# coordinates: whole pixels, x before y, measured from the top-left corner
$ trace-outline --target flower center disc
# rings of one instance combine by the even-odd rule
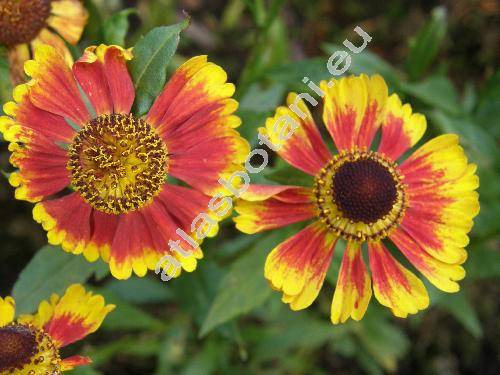
[[[51,0],[2,0],[0,3],[0,44],[10,47],[18,44],[31,42],[46,25],[46,19],[50,16],[51,8]]]
[[[166,146],[151,126],[141,119],[136,118],[132,115],[112,114],[99,116],[88,123],[75,137],[69,149],[69,156],[68,169],[72,174],[72,185],[93,208],[106,213],[115,214],[125,213],[139,209],[150,202],[160,191],[167,176],[167,164],[168,156]]]
[[[347,218],[357,222],[372,223],[389,213],[397,197],[396,182],[390,172],[382,165],[376,161],[371,159],[359,159],[359,160],[346,162],[341,166],[337,170],[333,177],[333,198],[339,209]]]
[[[48,335],[43,331],[31,325],[13,324],[0,328],[0,374],[60,374],[60,357],[57,349]]]
[[[356,150],[352,152],[344,152],[334,157],[320,172],[315,179],[314,190],[318,211],[318,216],[332,231],[348,240],[354,240],[363,241],[367,239],[376,240],[386,237],[391,229],[400,223],[407,205],[405,190],[397,165],[376,152]]]
[[[35,336],[30,329],[24,326],[12,325],[0,329],[0,372],[13,368],[22,368],[25,364],[29,363],[31,358],[35,352],[36,346]]]

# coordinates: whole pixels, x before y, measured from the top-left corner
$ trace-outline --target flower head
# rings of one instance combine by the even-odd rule
[[[55,294],[51,296],[50,300],[41,302],[37,313],[33,315],[21,315],[14,322],[15,303],[12,297],[0,298],[0,362],[0,374],[57,374],[91,362],[90,358],[77,355],[62,359],[60,354],[60,350],[70,344],[80,340],[98,329],[109,312],[114,309],[115,305],[106,305],[102,296],[87,292],[80,284],[74,284],[68,288],[62,298]]]
[[[7,47],[12,81],[16,84],[24,81],[23,64],[29,59],[33,49],[40,44],[49,44],[61,51],[69,62],[73,60],[66,46],[65,41],[71,44],[76,44],[80,38],[88,18],[88,14],[80,0],[2,0],[0,4],[0,45]]]
[[[223,69],[207,60],[206,56],[194,57],[181,66],[174,74],[145,117],[139,117],[131,112],[135,91],[125,62],[133,58],[131,51],[115,46],[88,47],[83,56],[70,68],[60,53],[49,45],[36,48],[35,59],[27,62],[25,68],[32,78],[28,83],[17,87],[14,92],[15,102],[5,104],[5,111],[10,117],[0,118],[0,129],[10,144],[11,162],[18,170],[10,175],[10,183],[16,187],[15,198],[37,202],[32,215],[48,232],[49,242],[75,254],[82,254],[91,262],[101,257],[110,264],[111,273],[118,278],[128,278],[133,273],[143,276],[166,255],[174,256],[185,270],[192,271],[202,254],[198,246],[180,244],[184,252],[173,251],[171,239],[178,238],[177,230],[181,229],[187,235],[197,232],[215,235],[219,216],[192,221],[205,211],[211,201],[230,194],[218,181],[241,168],[250,147],[234,128],[240,125],[240,119],[234,115],[238,104],[232,97],[235,85],[226,82],[227,76]],[[170,177],[183,181],[185,185],[166,183]],[[181,268],[173,268],[168,271],[177,277]]]
[[[283,301],[295,310],[306,308],[315,300],[321,288],[338,238],[346,242],[331,309],[332,323],[344,322],[350,317],[357,320],[363,318],[373,292],[380,303],[390,308],[397,317],[405,317],[427,307],[430,300],[422,281],[395,258],[386,245],[391,242],[414,267],[439,289],[448,292],[459,291],[458,281],[466,275],[462,266],[467,256],[468,233],[479,210],[478,195],[475,191],[479,184],[475,165],[469,164],[455,134],[442,135],[427,142],[407,157],[403,156],[420,140],[426,129],[426,117],[412,112],[411,106],[402,103],[396,93],[389,96],[387,87],[381,76],[361,76],[320,83],[324,98],[323,120],[338,152],[333,156],[323,141],[311,114],[300,96],[292,93],[288,98],[288,107],[279,107],[274,117],[268,119],[260,132],[278,147],[278,154],[291,165],[314,177],[311,186],[252,185],[235,205],[239,216],[235,218],[237,228],[248,234],[281,227],[293,223],[312,220],[310,225],[272,250],[266,261],[265,274],[273,288],[283,292]],[[363,252],[366,243],[371,277],[365,264]],[[380,129],[380,142],[373,141]]]

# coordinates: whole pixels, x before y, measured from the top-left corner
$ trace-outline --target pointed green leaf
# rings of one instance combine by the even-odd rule
[[[50,297],[53,292],[62,295],[68,286],[74,283],[83,283],[90,277],[95,270],[98,263],[90,263],[82,256],[78,256],[64,252],[61,248],[48,245],[40,249],[20,274],[18,279],[14,286],[12,295],[16,302],[16,310],[18,314],[26,313],[30,313],[36,310],[41,301]]]
[[[137,10],[129,8],[131,9],[125,9],[113,15],[106,20],[103,25],[104,43],[112,45],[117,45],[125,47],[125,38],[129,29],[129,15],[137,13]]]
[[[150,108],[154,100],[160,93],[166,83],[167,75],[167,67],[177,48],[180,38],[180,32],[187,27],[189,23],[188,18],[181,22],[170,26],[157,27],[141,38],[135,46],[133,52],[135,57],[129,62],[130,70],[136,90],[136,99],[134,108],[137,115],[144,115]]]
[[[263,304],[272,293],[263,275],[264,266],[266,255],[283,237],[283,233],[275,232],[263,239],[253,248],[234,263],[220,283],[218,292],[202,325],[199,335],[201,338],[219,325],[228,321],[241,314],[246,313]]]
[[[418,79],[433,61],[438,52],[446,33],[447,22],[446,11],[444,7],[438,7],[433,10],[431,18],[419,31],[415,37],[410,42],[410,50],[408,56],[406,65],[407,71],[412,79]]]

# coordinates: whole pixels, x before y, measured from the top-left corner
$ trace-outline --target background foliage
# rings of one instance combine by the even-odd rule
[[[337,253],[318,301],[306,311],[292,313],[263,279],[263,265],[267,252],[295,229],[289,228],[269,234],[246,236],[237,233],[229,220],[225,222],[217,239],[205,241],[205,256],[197,271],[165,284],[152,275],[123,282],[112,279],[103,263],[88,264],[82,259],[45,245],[45,234],[31,219],[31,205],[13,200],[13,192],[4,178],[0,187],[0,295],[14,294],[21,312],[29,312],[53,291],[61,292],[72,282],[85,282],[119,307],[104,323],[103,329],[81,344],[83,352],[94,359],[94,365],[73,372],[82,375],[113,374],[232,374],[423,373],[436,374],[497,373],[500,363],[499,304],[500,184],[500,134],[499,5],[492,0],[425,1],[417,3],[401,0],[381,2],[352,1],[250,0],[211,1],[195,0],[84,0],[92,15],[81,44],[72,51],[77,57],[85,46],[101,41],[134,47],[141,60],[130,67],[140,97],[135,110],[144,114],[170,72],[188,57],[203,53],[228,71],[231,81],[236,83],[243,125],[240,131],[254,143],[257,128],[291,89],[303,91],[302,76],[315,80],[329,77],[325,64],[328,57],[359,24],[373,37],[367,52],[354,56],[351,73],[381,73],[391,88],[429,118],[428,138],[443,132],[458,133],[470,158],[479,165],[481,212],[472,233],[466,267],[468,275],[459,294],[442,294],[429,285],[431,308],[406,320],[396,319],[373,300],[364,320],[333,327],[327,319],[341,253]],[[300,184],[309,182],[278,160],[258,180]],[[0,95],[3,102],[11,96],[4,56],[0,61]],[[7,145],[1,144],[1,170],[9,171]],[[192,24],[180,23],[183,9],[190,14]]]

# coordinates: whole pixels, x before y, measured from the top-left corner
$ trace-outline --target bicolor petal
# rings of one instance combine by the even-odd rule
[[[63,197],[38,203],[33,210],[33,216],[36,221],[41,224],[47,232],[48,242],[53,245],[61,245],[64,250],[76,254],[85,254],[88,258],[89,246],[92,238],[93,226],[91,223],[91,219],[93,211],[92,207],[85,202],[78,193],[72,193]]]
[[[80,0],[53,0],[51,3],[51,14],[47,21],[48,25],[55,30],[69,43],[75,45],[79,40],[82,34],[88,19],[88,13]]]
[[[451,293],[456,292],[461,288],[457,282],[465,277],[465,270],[461,265],[445,263],[431,256],[417,243],[407,234],[402,230],[398,228],[391,233],[390,238],[399,249],[412,264],[435,286],[441,290]]]
[[[194,249],[192,244],[184,241],[178,243],[182,250],[175,252],[170,245],[169,241],[180,241],[176,230],[181,229],[186,236],[190,236],[192,242],[201,242],[204,236],[213,237],[218,231],[218,222],[224,217],[219,217],[214,213],[207,213],[210,197],[195,190],[179,186],[166,184],[159,196],[149,205],[140,211],[132,212],[121,216],[111,247],[109,263],[112,274],[119,279],[128,279],[133,272],[140,276],[144,276],[148,269],[154,270],[161,258],[165,255],[172,255],[181,265],[183,269],[189,272],[196,268],[197,259],[202,258],[202,253],[198,245]],[[200,220],[196,220],[198,215],[206,213]]]
[[[244,233],[251,234],[271,229],[278,228],[294,223],[304,221],[313,218],[317,212],[313,201],[313,194],[310,188],[294,186],[278,186],[250,185],[241,198],[236,201],[235,211],[240,215],[233,219],[238,229]]]
[[[243,171],[242,164],[246,159],[250,151],[249,143],[234,130],[242,122],[234,113],[239,105],[231,97],[234,93],[234,85],[227,82],[227,75],[221,67],[208,61],[206,56],[197,56],[187,61],[174,73],[161,94],[154,103],[146,117],[146,121],[154,126],[165,142],[170,155],[169,174],[212,196],[219,192],[228,193],[217,180],[221,178],[228,179],[234,171]]]
[[[350,317],[355,320],[359,321],[364,316],[372,294],[370,277],[365,266],[361,249],[361,244],[357,242],[348,242],[343,257],[337,281],[331,308],[331,320],[333,324],[343,323]]]
[[[362,74],[358,76],[351,76],[328,82],[322,81],[320,86],[325,94],[324,103],[323,120],[339,151],[350,150],[356,147],[360,149],[369,149],[372,141],[384,118],[388,93],[388,88],[383,78],[379,75],[369,76]]]
[[[326,273],[330,263],[337,237],[332,235],[321,223],[317,222],[310,225],[275,248],[267,257],[265,267],[265,276],[273,288],[283,292],[283,302],[289,304],[292,310],[304,309],[312,304],[316,298],[323,284]]]
[[[441,261],[452,264],[460,264],[465,262],[467,255],[465,248],[469,241],[467,234],[473,225],[473,218],[479,213],[479,206],[478,195],[475,191],[480,184],[476,173],[476,166],[468,163],[462,148],[458,144],[458,137],[451,135],[445,135],[436,138],[425,144],[405,161],[401,167],[407,187],[409,206],[402,221],[401,226],[425,251]]]
[[[66,371],[73,370],[74,368],[90,364],[92,362],[91,358],[83,356],[76,355],[74,356],[68,357],[62,360],[61,363],[61,371]]]
[[[114,305],[106,305],[103,297],[99,295],[95,295],[91,292],[87,292],[82,285],[74,284],[69,287],[54,308],[52,316],[45,325],[44,329],[51,337],[58,347],[64,347],[76,341],[80,340],[91,333],[95,332],[100,326],[105,318],[115,307]]]
[[[30,42],[32,51],[36,51],[40,47],[44,45],[50,46],[57,50],[60,55],[64,57],[64,59],[70,67],[73,63],[73,58],[69,50],[67,49],[65,41],[58,35],[46,28],[42,29],[37,37]]]
[[[400,99],[397,94],[392,94],[387,101],[387,107],[384,119],[382,123],[382,133],[380,143],[378,147],[378,152],[382,153],[393,160],[397,160],[402,155],[419,141],[425,132],[426,128],[426,118],[422,115],[418,113],[412,113],[412,107],[408,104],[402,104]]]
[[[63,55],[53,47],[48,45],[41,45],[35,49],[35,58],[26,62],[25,66],[25,70],[28,76],[32,77],[32,81],[29,82],[29,93],[32,103],[39,108],[46,111],[68,119],[78,126],[84,125],[90,119],[90,115],[81,96],[72,72]]]
[[[287,98],[287,107],[278,107],[274,116],[266,120],[265,127],[259,129],[261,136],[267,137],[282,158],[294,167],[311,175],[315,175],[330,159],[331,155],[324,143],[318,129],[310,112],[306,105],[300,96],[295,93],[290,93]]]
[[[17,322],[24,324],[30,324],[34,326],[39,329],[44,329],[45,325],[49,322],[52,317],[54,313],[54,309],[60,299],[60,296],[54,293],[53,293],[48,300],[44,300],[40,302],[37,311],[33,314],[25,314],[21,315],[17,318]]]
[[[395,260],[389,252],[381,242],[368,243],[370,265],[370,269],[372,274],[374,295],[381,304],[390,308],[395,316],[405,318],[410,314],[414,314],[423,309],[427,308],[429,304],[429,297],[424,285],[421,280]]]

